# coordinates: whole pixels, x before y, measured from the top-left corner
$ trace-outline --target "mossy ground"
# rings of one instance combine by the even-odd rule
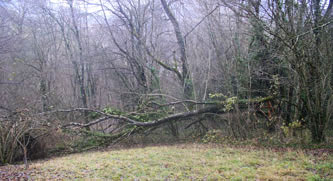
[[[54,158],[46,161],[39,161],[31,164],[29,170],[30,178],[34,180],[318,180],[322,179],[333,180],[333,155],[324,153],[319,156],[314,156],[311,154],[307,154],[302,151],[276,151],[269,149],[259,149],[252,147],[234,148],[227,146],[203,144],[183,144],[171,146],[153,146],[147,147],[83,153]]]

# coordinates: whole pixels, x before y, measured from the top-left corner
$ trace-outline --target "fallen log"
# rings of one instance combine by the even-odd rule
[[[95,120],[85,124],[73,122],[62,126],[64,128],[73,126],[82,128],[89,127],[93,125],[97,124],[110,119],[114,119],[122,121],[127,123],[131,125],[142,127],[149,127],[158,126],[171,121],[178,120],[184,120],[196,116],[203,114],[210,113],[222,114],[233,111],[229,106],[237,106],[242,109],[247,108],[249,104],[257,104],[269,101],[274,99],[273,95],[268,97],[252,99],[248,100],[236,100],[235,102],[231,103],[227,101],[217,102],[213,105],[209,103],[210,106],[197,110],[180,113],[173,114],[156,120],[145,122],[135,120],[128,117],[124,115],[117,115],[106,113],[102,111],[85,108],[79,108],[68,110],[60,110],[49,112],[47,113],[64,112],[71,112],[75,111],[84,112],[94,112],[104,116]]]

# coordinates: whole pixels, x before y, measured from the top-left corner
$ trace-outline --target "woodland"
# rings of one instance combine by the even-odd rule
[[[266,147],[281,147],[332,148],[333,136],[333,0],[0,0],[0,166],[23,160],[26,164],[31,160],[59,154],[79,152],[121,145],[185,143],[189,142],[222,143],[237,145],[249,143]]]

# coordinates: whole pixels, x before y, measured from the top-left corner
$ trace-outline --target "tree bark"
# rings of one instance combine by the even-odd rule
[[[162,5],[164,10],[167,15],[173,26],[177,41],[180,53],[180,59],[182,63],[182,75],[181,82],[183,86],[183,90],[185,98],[189,99],[193,98],[193,92],[194,90],[189,68],[186,53],[186,48],[185,41],[183,36],[178,22],[174,15],[171,11],[166,1],[167,0],[161,0]]]

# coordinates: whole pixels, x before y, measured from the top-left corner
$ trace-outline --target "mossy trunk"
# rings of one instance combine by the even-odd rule
[[[312,117],[310,123],[310,129],[312,138],[312,142],[315,143],[321,143],[325,141],[325,133],[324,135],[325,128],[325,124],[327,121],[325,116],[321,116],[321,114],[317,114],[313,116]]]

